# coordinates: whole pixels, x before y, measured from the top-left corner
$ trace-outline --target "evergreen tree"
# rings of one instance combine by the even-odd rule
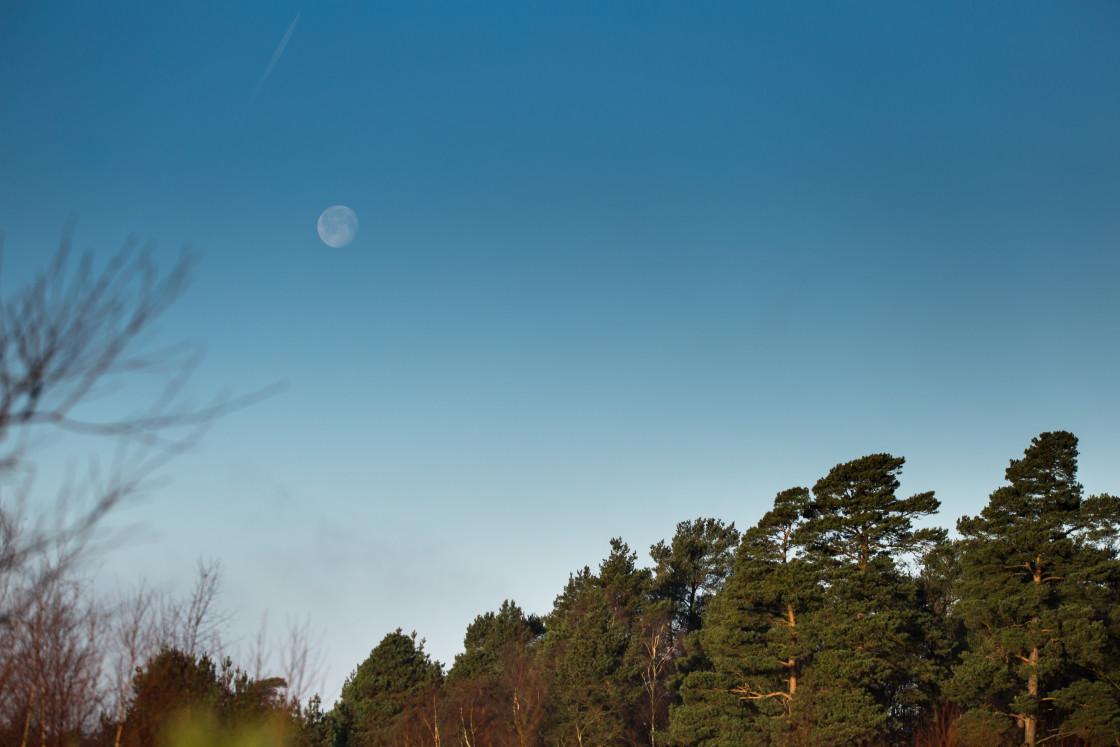
[[[442,671],[438,662],[433,662],[423,649],[423,641],[416,641],[416,634],[406,635],[398,629],[387,635],[346,680],[332,714],[335,730],[335,747],[352,747],[393,743],[394,721],[428,691],[442,682]]]
[[[651,591],[652,573],[647,569],[639,569],[636,564],[638,555],[620,538],[611,538],[611,552],[600,564],[596,583],[606,591],[613,607],[617,610],[624,610],[631,615],[639,614],[649,606],[649,596]]]
[[[447,679],[451,694],[452,729],[460,734],[465,744],[524,745],[536,743],[546,695],[533,644],[545,633],[544,622],[534,614],[526,616],[516,604],[507,599],[497,612],[488,612],[475,618],[466,631],[463,654],[458,655]]]
[[[936,671],[921,654],[930,619],[921,609],[917,586],[905,572],[905,562],[946,540],[944,529],[915,528],[914,522],[935,513],[940,505],[931,491],[900,499],[896,494],[904,459],[887,454],[875,454],[838,465],[814,485],[813,496],[797,538],[825,580],[824,610],[817,620],[812,689],[808,691],[806,718],[820,730],[826,722],[829,734],[824,741],[850,743],[905,738],[934,685]]]
[[[544,633],[544,622],[536,615],[526,616],[520,608],[510,600],[505,600],[497,613],[489,612],[478,616],[468,627],[464,640],[464,652],[456,656],[454,664],[448,673],[448,682],[464,679],[492,678],[498,675],[502,658],[511,653],[511,649],[523,650],[532,641]]]
[[[720,520],[711,518],[699,518],[694,521],[679,522],[670,544],[661,541],[651,547],[650,554],[655,564],[654,593],[658,598],[670,601],[676,609],[679,631],[686,633],[700,627],[705,606],[709,598],[719,590],[734,566],[735,551],[739,541],[739,534],[733,523],[726,525]]]
[[[181,731],[191,732],[199,730],[226,741],[236,734],[248,734],[252,730],[271,735],[284,743],[295,742],[301,725],[299,714],[291,712],[283,699],[284,679],[275,677],[256,680],[227,659],[218,666],[209,656],[188,654],[174,648],[164,648],[136,672],[133,682],[134,699],[127,710],[120,732],[120,745],[144,747],[183,743]],[[105,722],[104,743],[115,743],[116,724]]]
[[[840,566],[864,574],[877,559],[891,565],[901,556],[920,551],[945,539],[945,531],[937,529],[915,529],[912,524],[915,519],[936,513],[939,505],[932,491],[901,499],[894,495],[900,484],[898,478],[905,460],[888,454],[875,454],[838,465],[816,483],[813,489],[814,498],[806,515],[809,521],[801,531],[812,551],[822,558],[832,559]]]
[[[625,712],[635,699],[635,692],[626,665],[626,654],[629,644],[629,629],[614,614],[608,597],[601,588],[590,587],[574,603],[549,616],[543,654],[546,658],[550,685],[549,734],[558,744],[613,744],[620,740],[625,728]]]
[[[809,490],[795,487],[778,494],[772,507],[753,528],[744,533],[734,571],[723,590],[712,601],[703,628],[690,639],[690,644],[704,651],[703,664],[683,678],[680,690],[682,704],[673,712],[671,736],[678,745],[756,745],[778,741],[789,729],[789,715],[798,687],[798,679],[810,649],[805,619],[819,607],[820,590],[813,568],[797,554],[793,539],[809,500]]]
[[[915,580],[918,591],[918,600],[926,621],[919,659],[929,664],[929,676],[924,683],[927,689],[927,700],[923,705],[919,728],[923,745],[945,743],[959,714],[959,708],[945,692],[945,686],[951,678],[952,668],[958,663],[967,644],[965,627],[957,612],[957,596],[961,571],[961,543],[955,540],[938,544],[928,549],[921,559]]]
[[[1010,740],[1009,726],[1017,726],[1023,743],[1032,746],[1046,740],[1076,737],[1095,744],[1120,739],[1120,708],[1117,703],[1116,596],[1120,576],[1114,542],[1120,522],[1120,501],[1110,495],[1082,499],[1082,487],[1077,481],[1077,438],[1069,432],[1045,432],[1034,438],[1021,459],[1012,461],[1005,474],[1009,484],[994,491],[980,516],[963,518],[957,523],[963,542],[959,613],[969,631],[970,646],[956,670],[950,687],[962,705],[970,708],[961,721],[962,733],[974,741],[994,735]]]
[[[658,621],[669,621],[668,607],[650,599],[651,572],[636,567],[637,556],[620,538],[611,539],[611,552],[593,575],[587,567],[571,576],[565,590],[558,596],[547,622],[548,632],[542,642],[542,653],[551,689],[547,732],[555,743],[597,744],[640,743],[653,739],[665,709],[669,625],[659,626]]]
[[[900,567],[905,558],[944,537],[940,530],[916,529],[912,522],[936,510],[938,504],[930,492],[900,500],[895,494],[903,460],[881,453],[839,465],[815,484],[811,498],[806,488],[793,488],[777,495],[773,508],[746,534],[738,552],[734,575],[715,599],[699,633],[690,639],[708,665],[689,673],[681,684],[682,705],[673,713],[672,734],[679,744],[714,745],[751,744],[855,744],[904,739],[933,676],[921,653],[926,620],[918,603],[917,588]]]
[[[637,568],[637,555],[619,538],[611,539],[611,552],[599,566],[598,585],[604,592],[616,620],[625,626],[628,640],[625,661],[630,701],[626,711],[628,742],[657,744],[657,732],[667,723],[670,696],[668,682],[674,671],[673,667],[675,650],[674,607],[671,601],[655,598],[653,592],[653,575],[650,570]],[[640,689],[641,697],[635,698]]]
[[[177,649],[163,649],[137,672],[133,680],[134,699],[127,711],[121,741],[123,745],[153,745],[166,743],[168,727],[177,719],[206,713],[218,707],[223,697],[222,687],[215,664],[209,657],[189,655]]]

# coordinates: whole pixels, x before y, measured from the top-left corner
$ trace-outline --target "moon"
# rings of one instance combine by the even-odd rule
[[[324,243],[333,248],[339,248],[347,245],[354,239],[358,228],[358,222],[356,214],[349,207],[342,205],[336,205],[323,211],[318,220],[318,235]]]

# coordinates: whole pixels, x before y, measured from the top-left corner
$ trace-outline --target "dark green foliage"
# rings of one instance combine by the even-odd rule
[[[592,590],[598,588],[598,579],[590,572],[590,567],[586,566],[575,573],[569,574],[569,579],[564,588],[554,601],[553,609],[546,622],[546,628],[549,621],[565,614],[576,607],[587,593]]]
[[[804,631],[806,614],[819,606],[821,594],[813,567],[797,554],[792,540],[810,500],[807,488],[796,488],[779,493],[772,509],[742,537],[734,572],[723,591],[713,599],[704,627],[695,635],[694,645],[702,649],[708,666],[686,676],[681,686],[682,707],[674,713],[672,731],[675,740],[685,744],[734,744],[764,743],[772,726],[786,724],[810,639]]]
[[[918,718],[920,729],[926,732],[936,732],[946,739],[949,724],[960,711],[943,690],[967,645],[966,630],[963,622],[956,613],[957,594],[961,573],[961,543],[954,540],[935,545],[922,556],[915,581],[917,588],[917,602],[925,616],[921,641],[916,641],[919,651],[918,658],[929,667],[924,682],[926,699],[923,705],[923,712]]]
[[[133,680],[134,699],[127,711],[121,731],[121,745],[147,746],[169,744],[173,739],[172,726],[204,723],[223,733],[270,723],[290,727],[285,733],[295,734],[298,718],[290,714],[283,698],[284,680],[280,678],[255,680],[226,660],[218,668],[208,656],[189,655],[177,649],[170,648],[162,650],[137,672]],[[115,732],[114,724],[106,724],[107,732]]]
[[[813,489],[814,498],[806,514],[807,522],[801,529],[802,541],[819,557],[832,559],[841,565],[863,572],[877,559],[885,559],[888,566],[905,554],[917,552],[945,539],[945,531],[938,529],[913,529],[913,519],[936,513],[939,505],[932,491],[901,499],[894,494],[900,484],[897,478],[905,459],[887,454],[876,454],[838,465],[816,483]]]
[[[122,745],[152,745],[162,742],[169,724],[181,713],[204,712],[218,707],[224,694],[215,665],[209,657],[196,657],[175,649],[164,649],[148,663],[144,669],[138,671],[133,681],[134,700],[128,710],[122,735]]]
[[[612,605],[616,609],[624,609],[634,615],[648,607],[651,588],[652,574],[648,569],[639,569],[636,564],[637,556],[621,538],[611,538],[611,551],[607,558],[600,562],[597,585],[606,591]]]
[[[625,729],[625,714],[636,698],[637,693],[627,668],[626,655],[629,644],[629,631],[625,623],[614,615],[609,599],[602,589],[595,588],[587,591],[580,599],[561,614],[550,616],[544,654],[547,658],[550,687],[549,732],[557,742],[610,744],[618,741]]]
[[[733,576],[711,603],[702,628],[690,641],[708,663],[685,676],[680,689],[682,704],[673,713],[671,734],[678,743],[693,745],[764,744],[850,744],[905,738],[936,677],[925,655],[929,615],[923,612],[916,587],[900,565],[905,556],[943,537],[943,531],[914,529],[911,522],[936,510],[938,504],[930,492],[902,500],[894,496],[903,459],[880,454],[839,465],[815,485],[812,496],[805,487],[779,492],[772,509],[742,538]]]
[[[497,613],[489,612],[478,616],[468,627],[464,640],[464,651],[456,657],[454,664],[448,673],[448,682],[464,679],[492,678],[498,676],[502,659],[513,652],[525,649],[529,643],[545,633],[544,622],[536,615],[526,616],[519,607],[510,600],[505,600]]]
[[[624,657],[629,702],[625,713],[627,742],[657,744],[657,733],[667,722],[670,695],[667,684],[674,672],[675,634],[674,626],[675,616],[672,601],[654,598],[652,571],[637,567],[637,555],[618,537],[611,540],[611,552],[599,566],[598,585],[605,595],[615,620],[626,628],[628,642]]]
[[[571,577],[564,591],[557,597],[541,646],[540,655],[549,685],[549,706],[545,732],[548,740],[561,744],[637,744],[656,743],[656,734],[666,723],[669,698],[666,682],[673,672],[673,605],[652,598],[652,572],[636,567],[637,555],[620,539],[611,539],[611,552],[593,575],[587,567]]]
[[[719,519],[699,518],[694,521],[679,522],[675,534],[669,546],[663,540],[651,547],[650,554],[655,564],[654,591],[656,597],[671,602],[676,610],[679,630],[686,632],[699,629],[707,600],[720,589],[734,566],[734,554],[740,537],[733,523],[726,525]]]
[[[343,685],[340,698],[332,715],[336,730],[335,747],[353,747],[371,745],[393,744],[394,721],[428,691],[438,686],[442,680],[442,671],[438,662],[433,662],[423,650],[423,641],[416,641],[416,634],[406,635],[399,629],[385,636],[364,662],[356,668]]]
[[[737,684],[734,674],[709,670],[697,670],[689,673],[682,681],[679,692],[683,704],[672,710],[668,740],[670,744],[686,747],[701,745],[708,747],[750,747],[767,744],[765,734],[759,730],[755,713],[749,710],[746,703],[733,691]]]
[[[955,697],[970,708],[964,721],[992,724],[1000,718],[1017,728],[1022,742],[1032,745],[1047,739],[1077,736],[1095,742],[1120,738],[1116,686],[1118,670],[1115,615],[1120,571],[1114,544],[1120,521],[1120,502],[1108,495],[1082,500],[1082,487],[1077,481],[1077,438],[1061,431],[1041,434],[1006,470],[1007,485],[994,491],[980,516],[962,518],[957,526],[964,539],[958,613],[969,630],[969,644],[950,686]]]
[[[547,692],[537,652],[539,640],[545,633],[544,621],[534,615],[526,616],[516,604],[506,600],[497,613],[488,612],[475,618],[468,628],[464,642],[464,652],[458,656],[447,678],[445,712],[451,713],[450,722],[442,732],[459,734],[463,744],[514,745],[533,744],[539,736]]]
[[[958,587],[962,573],[961,546],[960,541],[945,541],[930,548],[922,556],[917,579],[919,583],[923,605],[938,617],[949,618],[958,599]]]
[[[333,743],[333,731],[330,713],[322,711],[322,702],[320,696],[316,694],[310,699],[306,705],[299,709],[298,720],[300,727],[299,739],[295,742],[300,747],[327,747]]]
[[[931,491],[900,499],[896,494],[904,459],[887,454],[874,454],[836,466],[813,487],[813,499],[805,513],[806,520],[797,530],[795,540],[806,549],[806,559],[819,570],[823,593],[823,609],[814,616],[815,650],[807,683],[805,710],[790,717],[818,728],[823,724],[845,736],[820,734],[815,741],[905,740],[936,685],[937,670],[928,658],[927,635],[933,617],[922,608],[918,585],[906,573],[905,562],[946,539],[944,529],[915,529],[914,522],[935,513],[940,504]],[[837,699],[847,697],[852,704],[841,708]]]
[[[920,697],[924,662],[918,657],[920,622],[913,585],[881,561],[861,573],[848,574],[829,586],[824,596],[824,607],[805,620],[812,636],[813,655],[807,663],[800,703],[795,702],[791,718],[793,728],[809,731],[811,744],[871,742],[903,739]]]

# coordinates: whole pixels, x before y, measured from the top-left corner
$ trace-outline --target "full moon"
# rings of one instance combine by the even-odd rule
[[[318,233],[322,241],[329,246],[336,248],[342,247],[350,243],[355,237],[358,227],[357,215],[348,206],[336,205],[323,211],[318,220]]]

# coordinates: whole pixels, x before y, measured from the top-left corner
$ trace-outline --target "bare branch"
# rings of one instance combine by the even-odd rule
[[[131,239],[99,269],[90,251],[75,259],[72,249],[74,220],[65,226],[59,247],[46,269],[14,293],[0,293],[0,604],[0,627],[16,614],[4,592],[12,573],[24,574],[47,586],[93,544],[95,533],[105,516],[123,501],[150,486],[151,479],[168,462],[197,444],[207,428],[221,416],[277,393],[278,385],[243,396],[220,396],[200,408],[184,400],[184,392],[202,356],[196,346],[150,346],[154,323],[180,298],[190,284],[197,258],[187,249],[169,269],[161,270],[153,260],[154,246]],[[115,439],[117,455],[103,471],[94,462],[87,475],[69,475],[52,503],[28,501],[36,470],[28,455],[32,434],[42,433]],[[89,406],[110,390],[119,391],[133,384],[137,376],[154,376],[163,381],[150,401],[129,414],[109,419]]]

